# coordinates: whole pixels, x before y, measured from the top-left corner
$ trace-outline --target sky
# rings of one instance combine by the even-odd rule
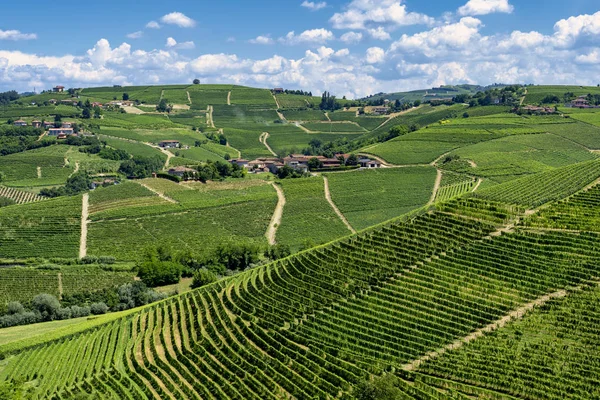
[[[600,82],[600,5],[598,0],[290,0],[187,0],[157,1],[105,0],[96,2],[21,0],[3,3],[0,18],[0,90],[39,91],[58,85],[77,87],[190,83],[196,77],[203,83],[230,83],[256,87],[300,89],[320,93],[326,90],[336,95],[357,98],[380,92],[395,92],[466,83],[485,85],[499,83],[596,85]]]

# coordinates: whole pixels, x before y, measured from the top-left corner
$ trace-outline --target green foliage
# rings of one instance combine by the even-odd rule
[[[394,385],[399,381],[394,375],[387,374],[371,380],[361,382],[354,390],[353,394],[357,400],[395,400],[404,399],[404,393]]]
[[[215,273],[205,268],[202,268],[194,272],[193,279],[191,287],[196,288],[204,286],[217,281],[218,277]]]
[[[127,160],[121,163],[119,171],[129,177],[134,178],[145,178],[151,176],[153,172],[161,171],[163,164],[162,160],[158,157],[148,157],[134,156],[131,160]]]

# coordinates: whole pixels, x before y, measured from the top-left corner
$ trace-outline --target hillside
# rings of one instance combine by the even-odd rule
[[[558,373],[536,366],[537,361],[519,365],[519,373],[530,378],[525,386],[494,374],[494,364],[482,362],[478,368],[447,369],[448,359],[470,355],[510,334],[516,342],[528,340],[537,327],[555,323],[566,328],[570,322],[556,319],[555,314],[581,305],[580,314],[593,317],[590,299],[597,293],[598,229],[595,225],[582,231],[547,229],[542,218],[525,211],[535,203],[569,195],[574,189],[544,184],[540,178],[533,189],[528,181],[521,182],[522,196],[515,196],[511,204],[493,201],[518,181],[497,186],[476,198],[453,201],[342,240],[242,274],[185,295],[179,296],[80,333],[74,326],[66,339],[52,340],[27,350],[28,340],[0,347],[7,354],[0,371],[0,379],[35,379],[34,398],[68,397],[80,392],[100,394],[103,398],[183,398],[200,396],[210,398],[329,398],[349,396],[352,388],[370,375],[395,370],[398,376],[397,387],[411,398],[434,398],[451,392],[465,395],[530,397],[543,392],[550,398],[559,398],[567,387],[578,393],[591,393],[595,381],[585,372]],[[528,360],[563,359],[575,364],[596,356],[597,338],[574,349],[561,345],[589,330],[583,325],[567,337],[555,336],[558,345],[539,345],[529,351]],[[569,175],[583,187],[600,177],[600,163],[569,168]],[[581,195],[598,201],[595,188],[560,204],[561,210],[580,207]],[[534,303],[551,306],[532,312],[513,324],[504,316],[520,315]],[[493,357],[496,364],[515,353],[512,346]],[[479,342],[480,329],[497,332]],[[534,201],[526,191],[548,193]],[[528,326],[523,336],[513,334],[520,326]],[[50,362],[54,373],[46,373]],[[552,205],[543,213],[553,213]]]
[[[336,111],[318,109],[322,98],[233,85],[164,85],[81,89],[74,94],[48,93],[25,97],[0,110],[0,267],[0,319],[13,314],[15,300],[30,308],[35,296],[44,292],[74,307],[88,307],[102,296],[111,299],[109,313],[0,330],[0,393],[23,390],[26,398],[189,399],[354,399],[362,389],[388,384],[400,398],[584,399],[598,397],[599,338],[597,331],[600,261],[600,108],[537,107],[546,96],[594,94],[597,88],[527,86],[518,88],[520,107],[458,103],[449,105],[415,104],[382,115],[364,114],[348,100]],[[124,306],[122,287],[141,283],[143,266],[157,261],[164,268],[180,265],[175,281],[157,286],[171,297],[141,307],[128,309],[157,300],[144,291],[144,301]],[[73,123],[82,134],[64,139],[50,137],[49,130],[13,127],[16,119]],[[301,159],[299,151],[316,158],[318,166],[303,174],[291,167],[287,177],[264,166]],[[197,271],[215,271],[214,282],[187,292]],[[244,170],[230,160],[244,157],[258,165]],[[472,93],[483,88],[466,85],[442,89]],[[156,111],[159,104],[166,104],[171,111]],[[241,250],[242,263],[230,261]],[[325,167],[337,157],[344,163]]]

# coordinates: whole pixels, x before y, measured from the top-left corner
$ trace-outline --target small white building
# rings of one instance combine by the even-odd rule
[[[164,140],[160,142],[159,141],[159,146],[163,148],[180,148],[180,142],[175,140]]]

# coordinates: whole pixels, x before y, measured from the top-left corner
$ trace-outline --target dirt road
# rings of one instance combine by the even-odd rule
[[[272,149],[267,142],[268,137],[270,136],[268,132],[263,132],[259,138],[260,143],[264,145],[271,154],[276,157],[278,156]]]
[[[437,169],[437,174],[432,193],[432,195],[428,203],[428,205],[430,205],[434,203],[436,197],[440,187],[442,178],[442,171],[439,169]]]
[[[89,194],[85,193],[82,197],[82,202],[81,225],[81,231],[80,240],[79,257],[80,259],[86,256],[87,252],[87,238],[89,211],[88,212],[89,206]]]
[[[323,176],[324,182],[324,187],[325,197],[328,202],[338,216],[345,225],[353,234],[356,233],[355,229],[352,227],[343,214],[337,207],[333,201],[331,197],[331,194],[329,189],[329,185],[327,177]]]
[[[270,245],[276,245],[276,235],[277,229],[280,225],[286,200],[284,193],[280,186],[272,182],[271,184],[277,192],[278,198],[278,202],[276,208],[274,212],[267,231],[266,236]]]

